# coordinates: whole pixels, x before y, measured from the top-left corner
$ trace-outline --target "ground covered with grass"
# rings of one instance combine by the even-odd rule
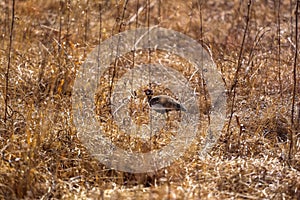
[[[0,195],[1,199],[133,199],[300,199],[300,142],[299,57],[295,56],[299,50],[296,40],[297,14],[296,1],[207,1],[163,1],[159,0],[99,1],[74,1],[64,0],[46,1],[28,0],[16,1],[13,9],[12,1],[5,0],[0,2],[1,13],[0,18],[0,154]],[[120,32],[137,28],[158,26],[184,33],[202,44],[211,54],[222,76],[227,92],[227,118],[222,132],[210,152],[204,157],[200,157],[202,131],[198,139],[184,155],[170,166],[155,172],[136,174],[109,169],[92,156],[78,137],[76,128],[73,123],[72,106],[72,89],[77,71],[84,62],[88,54],[104,40]],[[108,102],[97,99],[97,112],[100,125],[108,127],[107,136],[113,142],[122,148],[142,152],[150,151],[147,144],[119,133],[111,117]],[[171,66],[187,76],[192,73],[179,66],[189,66],[182,58],[162,52],[154,52],[153,57],[161,57],[163,62]],[[200,76],[191,81],[198,88],[203,104],[199,105],[204,125],[208,122],[206,116],[210,108],[208,95]],[[109,96],[109,90],[114,88],[108,83],[111,71],[107,70],[108,77],[101,77],[98,96]],[[168,143],[173,134],[166,132],[153,139],[153,148],[160,148]],[[139,123],[149,123],[147,108],[145,114],[133,113],[132,117]],[[136,104],[131,104],[131,110],[144,109],[145,103],[143,99]],[[152,85],[158,91],[173,95],[168,89],[160,85]],[[117,70],[114,81],[123,74],[122,68],[112,64],[112,68]],[[147,62],[147,54],[140,53],[135,62]],[[123,58],[125,62],[131,62],[133,58],[128,55]],[[137,91],[136,96],[143,98],[142,91]],[[171,115],[171,119],[177,118]]]

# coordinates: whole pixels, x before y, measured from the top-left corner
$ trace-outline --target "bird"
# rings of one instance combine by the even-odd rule
[[[186,112],[186,108],[181,104],[173,98],[169,96],[165,95],[163,95],[153,96],[153,90],[149,89],[144,90],[144,91],[148,99],[149,106],[154,110],[157,112],[162,114],[167,113],[174,110],[177,111],[182,111]]]

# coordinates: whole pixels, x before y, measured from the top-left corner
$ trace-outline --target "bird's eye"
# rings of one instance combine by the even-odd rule
[[[148,95],[153,95],[153,92],[150,90],[145,90],[145,94]]]

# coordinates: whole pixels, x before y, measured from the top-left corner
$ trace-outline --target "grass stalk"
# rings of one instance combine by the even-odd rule
[[[12,3],[11,18],[10,33],[9,38],[8,55],[8,60],[7,67],[5,75],[5,101],[4,120],[4,124],[7,125],[8,112],[9,104],[8,106],[9,98],[9,93],[8,95],[9,87],[9,80],[10,76],[9,75],[11,66],[12,50],[13,37],[15,18],[15,0],[13,0]],[[7,132],[7,126],[5,129],[5,136]]]
[[[231,134],[229,131],[230,127],[234,112],[234,108],[236,97],[236,93],[237,93],[236,89],[238,82],[239,73],[242,67],[242,56],[244,52],[244,47],[246,39],[246,36],[248,32],[248,30],[250,19],[251,8],[252,0],[249,0],[248,5],[247,3],[247,8],[246,25],[244,30],[242,42],[240,50],[237,64],[237,68],[235,72],[234,79],[233,83],[230,90],[232,102],[231,100],[230,113],[230,115],[227,130],[227,145],[226,149],[229,150]]]
[[[294,56],[293,75],[293,91],[292,98],[291,117],[291,123],[294,128],[295,126],[294,116],[295,114],[295,104],[297,89],[297,68],[298,50],[298,22],[299,10],[300,0],[297,0],[295,14],[295,51]],[[291,131],[291,136],[289,152],[289,159],[291,162],[293,155],[294,137],[293,131]]]

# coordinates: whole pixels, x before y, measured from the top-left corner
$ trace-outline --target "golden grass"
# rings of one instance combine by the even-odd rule
[[[247,36],[242,57],[242,66],[238,76],[237,91],[233,117],[229,128],[227,122],[217,143],[205,159],[199,158],[197,153],[203,141],[196,141],[184,155],[170,166],[154,173],[140,174],[132,174],[108,169],[91,156],[76,135],[76,128],[72,121],[71,97],[76,71],[84,61],[88,53],[99,44],[99,5],[90,1],[86,2],[60,1],[47,1],[25,0],[16,2],[16,16],[13,36],[11,66],[9,74],[8,97],[8,116],[4,123],[5,75],[7,69],[11,4],[6,1],[1,2],[0,28],[0,107],[1,111],[0,136],[0,199],[36,198],[93,199],[266,199],[297,199],[300,195],[299,91],[297,94],[295,123],[291,125],[292,79],[292,70],[294,54],[295,6],[294,1],[290,12],[290,1],[281,1],[280,12],[280,43],[281,51],[279,56],[278,50],[277,17],[277,4],[272,1],[252,2],[252,6]],[[199,6],[196,1],[157,1],[150,1],[150,25],[157,25],[181,32],[208,46],[223,77],[225,86],[229,90],[233,83],[245,25],[245,18],[247,11],[247,2],[237,0],[228,2],[212,1],[201,3],[202,24],[200,21]],[[122,17],[124,1],[103,1],[101,5],[101,39],[105,40],[117,32],[136,28],[136,19],[139,27],[146,27],[148,8],[145,1],[139,0],[141,11],[136,15],[136,1],[130,0]],[[140,142],[115,131],[112,123],[110,139],[125,149],[129,148],[139,152],[150,151]],[[154,52],[155,56],[179,71],[184,61],[173,55],[168,60],[163,52]],[[168,133],[155,139],[157,149],[168,143]],[[102,124],[110,119],[108,110],[100,109],[98,114],[104,118]],[[142,118],[136,123],[147,123],[147,108],[144,115],[134,116]],[[294,140],[291,159],[289,155],[291,134]],[[200,106],[203,114],[207,114],[208,103]],[[97,102],[98,108],[106,108],[106,102]],[[228,114],[230,114],[231,99],[229,94],[228,103]],[[161,86],[155,86],[159,93],[166,89]],[[198,97],[205,99],[205,91]],[[198,82],[199,91],[203,90]],[[142,90],[136,94],[142,96]],[[109,87],[102,83],[101,87]],[[105,91],[100,89],[99,95]]]

